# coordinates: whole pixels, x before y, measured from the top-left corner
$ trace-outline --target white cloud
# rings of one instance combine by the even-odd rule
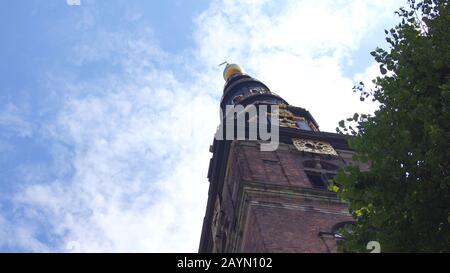
[[[66,0],[67,5],[72,6],[77,6],[81,5],[81,0]]]
[[[371,90],[375,90],[375,85],[373,81],[375,79],[382,76],[381,72],[380,71],[380,64],[374,62],[368,66],[367,66],[365,70],[360,73],[356,73],[353,78],[354,83],[364,82],[363,83],[367,91]],[[375,103],[376,106],[379,103]],[[390,70],[389,73],[391,73]]]
[[[5,134],[17,136],[22,137],[29,137],[32,135],[33,127],[31,123],[27,121],[26,112],[27,112],[26,107],[19,107],[11,102],[7,102],[0,110],[0,126],[2,129],[0,136],[5,137]]]
[[[15,248],[19,248],[32,250],[38,252],[45,252],[49,251],[49,247],[43,243],[36,239],[36,227],[31,223],[24,224],[19,222],[12,224],[10,220],[4,215],[0,215],[0,246],[14,249]]]
[[[65,155],[57,158],[55,168],[72,166],[74,173],[70,181],[56,181],[30,185],[14,196],[15,206],[34,212],[25,216],[26,220],[46,219],[50,228],[47,233],[56,238],[62,238],[59,243],[47,247],[51,251],[196,251],[204,211],[208,185],[206,179],[209,157],[208,148],[212,140],[218,120],[218,102],[207,95],[198,82],[188,84],[181,82],[168,70],[153,68],[167,57],[148,39],[138,38],[132,39],[126,33],[122,39],[115,34],[117,47],[125,53],[116,58],[125,74],[111,74],[105,79],[82,82],[76,82],[58,79],[56,89],[64,89],[65,99],[55,121],[47,126],[46,131],[50,138],[73,148],[73,156]],[[109,53],[95,54],[97,48],[87,53],[80,66],[109,58]],[[30,236],[37,241],[37,230],[29,230]],[[29,247],[36,251],[42,251],[42,248]],[[114,43],[108,51],[115,52]],[[113,36],[102,34],[99,39]],[[81,44],[85,48],[90,45]]]
[[[99,33],[97,41],[82,41],[75,46],[74,63],[83,65],[109,59],[122,69],[119,73],[86,82],[76,82],[63,78],[56,87],[64,91],[65,99],[54,123],[48,125],[46,131],[49,137],[73,148],[73,156],[61,156],[55,166],[71,166],[75,172],[69,181],[55,181],[27,186],[14,197],[15,204],[28,212],[24,217],[31,222],[35,219],[46,219],[49,228],[45,232],[61,241],[48,245],[40,242],[35,229],[24,230],[31,243],[23,247],[39,251],[196,251],[198,244],[206,202],[208,184],[206,178],[209,159],[208,147],[211,143],[218,120],[219,99],[223,82],[218,64],[224,60],[237,62],[292,104],[309,109],[324,130],[333,131],[338,121],[357,111],[367,110],[351,91],[354,80],[343,75],[342,66],[374,28],[379,27],[378,21],[390,18],[385,11],[392,12],[398,4],[385,1],[300,1],[269,2],[265,1],[215,1],[196,20],[195,38],[197,46],[189,55],[171,56],[153,42],[150,29],[138,33]]]
[[[201,30],[195,34],[200,47],[198,52],[199,58],[211,66],[225,59],[239,63],[254,76],[266,83],[272,91],[276,92],[293,105],[307,108],[316,118],[322,130],[333,131],[340,119],[350,116],[356,111],[362,112],[371,111],[374,107],[360,103],[359,98],[351,92],[354,80],[343,74],[343,65],[349,61],[352,53],[358,49],[363,39],[369,39],[377,31],[381,33],[385,23],[392,22],[393,12],[402,2],[396,1],[312,1],[283,1],[282,7],[278,7],[275,12],[268,12],[274,8],[269,1],[251,1],[251,5],[236,1],[225,1],[225,5],[216,2],[198,18],[197,23]]]

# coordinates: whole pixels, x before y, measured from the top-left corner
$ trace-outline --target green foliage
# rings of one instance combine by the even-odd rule
[[[354,87],[354,91],[360,93],[361,101],[369,98],[380,103],[380,107],[373,116],[360,114],[339,123],[338,132],[348,134],[349,144],[356,152],[354,159],[363,164],[359,166],[351,165],[339,172],[335,179],[340,187],[336,189],[341,199],[349,203],[350,210],[358,223],[350,230],[342,231],[346,239],[339,243],[339,251],[367,252],[365,247],[368,241],[378,241],[381,245],[381,252],[450,252],[450,60],[450,18],[448,1],[436,0],[426,0],[416,4],[414,0],[408,0],[409,8],[399,8],[397,13],[402,21],[394,28],[385,31],[390,48],[386,50],[377,47],[371,54],[380,65],[381,76],[374,79],[375,89],[369,90],[361,83]],[[349,125],[349,121],[356,124],[355,128]]]

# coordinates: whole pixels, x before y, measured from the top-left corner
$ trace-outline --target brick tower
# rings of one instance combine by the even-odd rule
[[[338,200],[336,194],[328,189],[338,168],[350,162],[352,154],[343,136],[333,133],[321,132],[318,125],[310,113],[303,108],[292,106],[261,82],[245,74],[238,65],[228,64],[224,71],[225,83],[221,106],[223,112],[226,105],[278,105],[279,145],[275,151],[260,151],[261,140],[220,140],[215,138],[210,150],[213,155],[210,161],[208,176],[210,182],[207,205],[200,242],[199,252],[336,252],[336,242],[341,235],[336,230],[352,220],[346,205]]]

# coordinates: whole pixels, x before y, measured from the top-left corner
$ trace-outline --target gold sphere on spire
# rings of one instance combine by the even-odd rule
[[[226,82],[227,80],[233,76],[238,74],[242,74],[244,73],[242,68],[239,65],[235,64],[227,64],[223,72],[223,76]]]

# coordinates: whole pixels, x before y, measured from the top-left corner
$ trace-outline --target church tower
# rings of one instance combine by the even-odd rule
[[[261,151],[262,140],[215,138],[210,150],[212,154],[208,171],[209,187],[208,199],[199,248],[200,252],[336,252],[336,241],[342,238],[336,230],[353,220],[346,207],[328,187],[333,184],[332,179],[338,168],[351,162],[352,152],[342,135],[320,131],[319,126],[310,113],[306,109],[289,105],[285,100],[271,91],[266,85],[244,73],[241,67],[235,64],[228,64],[224,71],[225,84],[220,106],[224,114],[221,125],[225,123],[226,105],[258,106],[262,105],[277,106],[275,111],[266,115],[275,115],[278,121],[279,145],[275,151]]]

